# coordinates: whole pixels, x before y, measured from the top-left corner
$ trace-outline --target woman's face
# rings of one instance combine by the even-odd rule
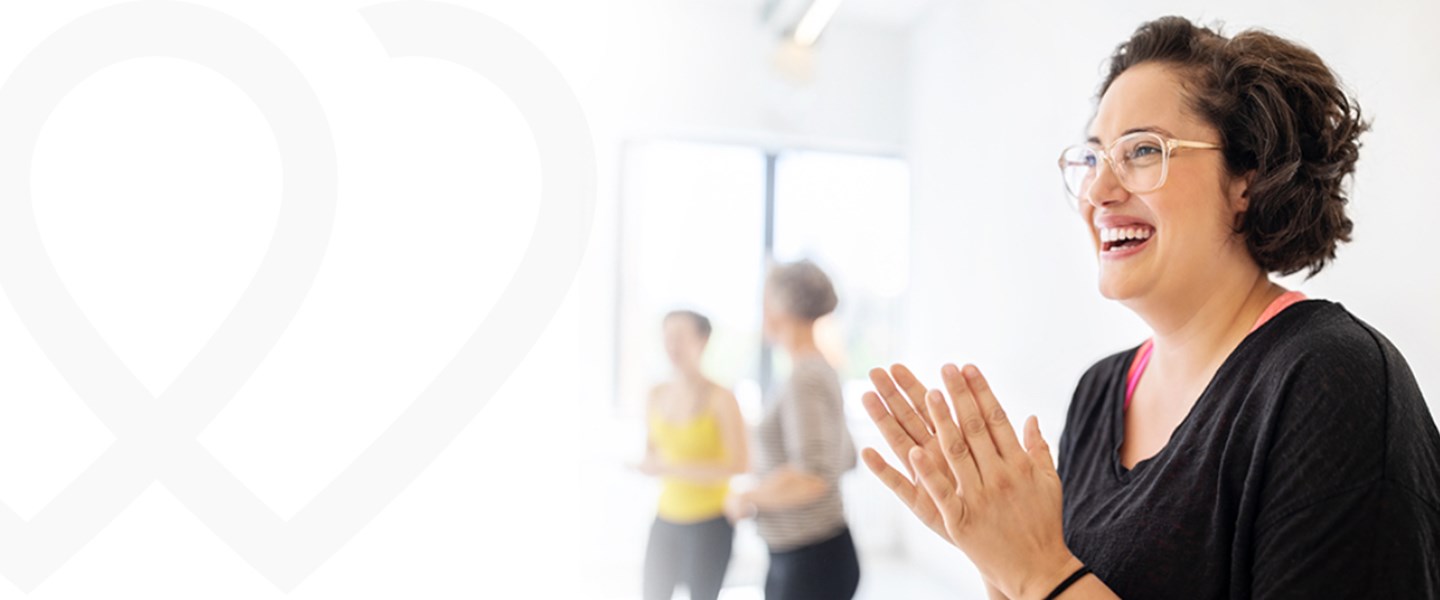
[[[1243,209],[1244,180],[1227,176],[1222,151],[1182,149],[1171,155],[1166,181],[1159,189],[1138,195],[1126,191],[1108,165],[1101,166],[1087,194],[1081,198],[1080,211],[1089,229],[1099,263],[1099,288],[1104,297],[1122,301],[1149,298],[1174,299],[1201,292],[1214,275],[1233,265],[1254,265],[1239,235],[1232,230],[1236,214]],[[1162,137],[1219,144],[1219,132],[1189,111],[1177,73],[1168,67],[1154,62],[1135,65],[1116,78],[1103,96],[1090,129],[1090,145],[1104,149],[1116,139],[1132,131],[1153,131]],[[1128,230],[1131,237],[1149,237],[1138,243],[1103,242],[1116,232]]]
[[[767,285],[762,295],[762,334],[769,343],[778,343],[783,336],[782,331],[790,321],[790,317]]]
[[[665,319],[663,326],[664,344],[667,356],[674,367],[679,371],[687,373],[698,371],[706,341],[700,334],[694,322],[688,317],[675,316]]]

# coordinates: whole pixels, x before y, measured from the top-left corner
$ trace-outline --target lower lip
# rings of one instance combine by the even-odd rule
[[[1102,250],[1100,254],[1102,259],[1120,259],[1132,256],[1144,250],[1151,242],[1154,238],[1153,234],[1152,237],[1146,239],[1139,244],[1133,245],[1118,249],[1110,250]]]

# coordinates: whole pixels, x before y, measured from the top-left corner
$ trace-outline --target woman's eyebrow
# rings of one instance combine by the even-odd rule
[[[1172,136],[1166,129],[1156,126],[1148,126],[1133,127],[1126,130],[1116,138],[1138,132],[1146,132],[1157,133],[1168,137]],[[1086,142],[1099,145],[1103,145],[1098,137],[1092,135]]]

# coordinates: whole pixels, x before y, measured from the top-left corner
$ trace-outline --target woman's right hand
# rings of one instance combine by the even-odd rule
[[[911,483],[919,480],[909,459],[911,448],[919,448],[937,464],[946,464],[926,405],[927,388],[904,365],[894,364],[889,373],[880,368],[871,369],[869,376],[876,390],[863,395],[862,402],[872,420],[878,424],[892,450],[908,471]],[[897,492],[902,501],[924,524],[948,541],[950,537],[940,512],[929,495],[914,484],[900,487],[905,493]],[[868,468],[883,480],[900,475],[887,466],[883,457],[873,449],[867,448],[862,451],[862,457]],[[885,426],[892,421],[899,427]],[[950,476],[948,468],[939,470]]]
[[[663,465],[658,458],[652,455],[647,455],[643,460],[632,465],[634,469],[647,476],[659,476],[663,471]]]
[[[861,400],[871,418],[877,422],[895,420],[900,427],[881,427],[881,432],[888,432],[886,442],[906,467],[912,482],[918,479],[908,457],[911,448],[919,447],[939,464],[943,458],[925,400],[927,389],[904,365],[895,364],[889,373],[879,368],[872,369],[868,375],[878,392],[867,392]],[[943,518],[930,496],[914,484],[901,499],[924,524],[948,541],[950,537],[945,527]],[[884,478],[889,471],[883,458],[874,449],[866,448],[862,453],[865,464],[877,475]],[[987,596],[990,600],[1007,600],[1006,596],[987,580],[985,584]],[[940,469],[945,475],[949,476],[949,469]]]
[[[866,393],[862,402],[911,477],[887,465],[877,451],[867,448],[863,456],[868,467],[931,529],[964,552],[980,570],[990,596],[1028,597],[1061,581],[1067,573],[1084,566],[1064,545],[1061,511],[1061,484],[1048,448],[1033,417],[1027,423],[1023,447],[978,368],[947,365],[942,371],[955,411],[953,417],[943,391],[926,389],[902,365],[894,365],[889,374],[878,368],[869,373],[878,393]],[[1115,598],[1101,583],[1090,586],[1094,597]]]

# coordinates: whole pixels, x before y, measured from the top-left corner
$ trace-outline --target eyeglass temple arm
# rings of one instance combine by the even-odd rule
[[[1173,139],[1168,141],[1168,144],[1172,150],[1178,148],[1207,149],[1220,149],[1220,145],[1204,142]]]

